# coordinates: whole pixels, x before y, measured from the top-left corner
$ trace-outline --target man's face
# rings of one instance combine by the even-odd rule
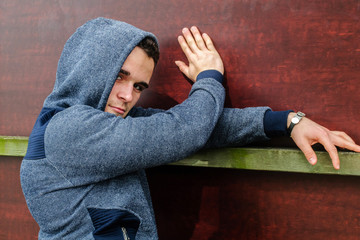
[[[144,50],[139,47],[135,47],[129,55],[125,61],[121,69],[110,94],[104,111],[114,114],[121,117],[125,118],[128,113],[131,109],[137,102],[141,94],[144,89],[148,88],[149,84],[154,68],[154,62],[152,58],[148,57]]]

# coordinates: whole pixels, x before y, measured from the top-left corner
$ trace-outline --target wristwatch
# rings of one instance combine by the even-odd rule
[[[288,132],[290,136],[291,134],[291,133],[295,125],[299,123],[304,116],[305,118],[305,114],[299,111],[300,112],[295,113],[297,114],[291,119],[290,127],[289,125]]]

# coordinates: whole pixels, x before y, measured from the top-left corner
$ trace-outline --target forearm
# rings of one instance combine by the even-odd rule
[[[252,108],[237,109],[235,108],[225,108],[216,125],[213,131],[211,136],[206,145],[206,148],[220,147],[237,146],[242,146],[253,142],[260,141],[268,140],[269,139],[266,135],[264,129],[264,116],[266,111],[271,109],[267,107],[254,107]]]
[[[207,148],[216,147],[241,146],[255,142],[265,141],[275,137],[288,136],[287,127],[287,122],[288,116],[291,110],[285,111],[273,111],[267,107],[254,107],[250,108],[239,109],[233,108],[225,108],[209,140],[206,145]]]

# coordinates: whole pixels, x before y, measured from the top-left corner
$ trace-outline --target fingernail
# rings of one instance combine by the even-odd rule
[[[309,159],[309,161],[313,166],[315,163],[315,158],[313,157]]]

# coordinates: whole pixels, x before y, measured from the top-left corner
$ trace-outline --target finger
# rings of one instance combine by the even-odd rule
[[[175,61],[175,63],[178,67],[181,72],[187,77],[189,78],[189,68],[184,62],[180,61]]]
[[[327,152],[328,152],[330,157],[332,161],[332,163],[335,169],[340,169],[340,162],[337,149],[333,143],[331,142],[329,137],[327,136],[319,139],[319,143],[321,143],[324,147]]]
[[[206,49],[206,47],[203,39],[197,27],[196,26],[192,26],[190,30],[191,30],[192,34],[195,39],[197,45],[200,50],[202,50]]]
[[[193,54],[186,41],[183,36],[179,36],[178,39],[179,44],[181,48],[188,60],[189,60],[190,56]]]
[[[330,132],[350,142],[355,144],[354,140],[344,132],[338,131],[332,131]]]
[[[200,50],[199,49],[195,41],[194,37],[188,28],[184,28],[182,31],[182,32],[187,44],[192,51],[192,52],[196,52]]]
[[[357,152],[360,152],[360,146],[354,143],[354,142],[350,137],[350,140],[349,140],[342,135],[341,136],[337,135],[332,135],[331,137],[331,141],[337,146],[341,148],[347,149],[350,150]]]
[[[207,48],[211,51],[216,51],[216,50],[212,41],[209,35],[205,33],[203,33],[202,36],[205,42]]]

